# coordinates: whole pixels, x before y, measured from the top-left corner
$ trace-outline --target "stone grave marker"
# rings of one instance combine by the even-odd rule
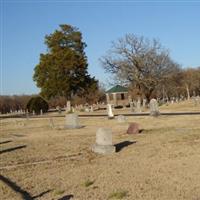
[[[126,117],[123,115],[118,115],[117,118],[117,122],[120,123],[125,123],[126,121]]]
[[[50,128],[54,129],[55,128],[55,124],[54,123],[53,118],[49,118],[49,124]]]
[[[111,104],[107,104],[107,111],[108,117],[109,119],[113,119],[114,117],[114,115],[112,111],[112,107]]]
[[[143,102],[142,107],[145,108],[146,106],[146,104],[147,100],[145,99],[143,99],[142,104]]]
[[[65,128],[73,129],[80,128],[84,127],[79,124],[79,119],[77,114],[75,113],[71,113],[73,114],[67,114],[66,117],[66,121]]]
[[[151,99],[150,104],[150,115],[155,117],[160,115],[159,108],[158,107],[158,103],[156,99]]]
[[[131,112],[134,112],[134,103],[132,102],[130,102],[130,108]]]
[[[71,111],[71,102],[69,101],[67,101],[66,111],[67,113]]]
[[[136,112],[139,113],[141,112],[141,101],[139,99],[136,104]]]
[[[92,147],[92,151],[96,153],[103,154],[110,154],[115,152],[116,150],[115,146],[112,145],[112,130],[108,128],[99,128],[96,133],[96,142]]]

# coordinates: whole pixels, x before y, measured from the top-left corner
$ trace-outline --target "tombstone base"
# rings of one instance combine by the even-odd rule
[[[102,145],[94,144],[92,147],[92,151],[96,153],[103,154],[111,154],[115,152],[116,151],[116,147],[112,145]]]

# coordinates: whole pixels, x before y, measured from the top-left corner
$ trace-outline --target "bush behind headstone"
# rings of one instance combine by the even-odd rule
[[[27,108],[29,112],[31,112],[35,111],[36,114],[40,114],[40,113],[42,109],[43,113],[47,112],[49,108],[49,106],[46,100],[45,100],[41,97],[39,96],[35,96],[37,97],[32,97],[28,102],[26,108]]]

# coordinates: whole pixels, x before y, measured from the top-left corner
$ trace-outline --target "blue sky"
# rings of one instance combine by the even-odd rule
[[[7,95],[14,94],[32,94],[40,91],[36,86],[32,79],[34,67],[39,61],[39,55],[47,49],[44,43],[44,36],[53,32],[58,28],[59,24],[69,24],[78,27],[83,35],[84,42],[87,44],[86,53],[89,65],[88,69],[90,74],[106,84],[107,84],[110,76],[104,72],[99,60],[107,52],[111,45],[111,41],[114,41],[128,33],[132,33],[150,38],[155,38],[159,39],[163,46],[170,50],[171,56],[175,61],[179,63],[184,67],[193,67],[200,66],[200,1],[164,1],[166,2],[158,1],[105,1],[101,2],[93,1],[78,2],[68,1],[17,1],[1,0],[1,90],[1,94]]]

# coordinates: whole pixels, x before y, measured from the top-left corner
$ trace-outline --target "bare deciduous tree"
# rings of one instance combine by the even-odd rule
[[[126,83],[135,87],[149,100],[152,94],[158,86],[167,81],[170,75],[179,70],[179,65],[172,60],[169,55],[168,51],[162,47],[159,41],[155,39],[151,40],[131,34],[127,34],[124,38],[119,39],[117,42],[113,42],[112,46],[107,55],[101,58],[101,62],[105,70],[115,75],[118,79],[122,80]]]

